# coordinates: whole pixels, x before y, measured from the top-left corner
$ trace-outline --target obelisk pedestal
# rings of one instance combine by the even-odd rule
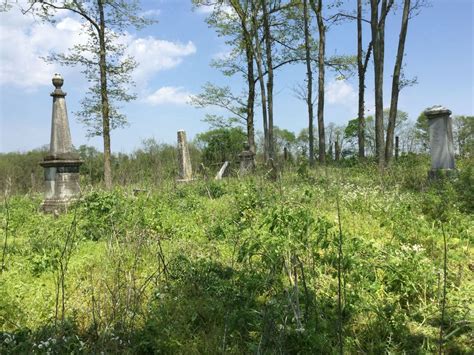
[[[79,168],[82,162],[79,158],[78,154],[73,151],[65,98],[66,93],[61,90],[64,80],[59,74],[55,74],[52,80],[55,90],[50,94],[53,98],[52,120],[50,148],[49,153],[40,164],[44,169],[45,183],[44,200],[40,208],[45,212],[64,211],[68,205],[80,195],[79,172]]]
[[[255,154],[252,150],[251,152],[250,146],[248,143],[244,143],[244,149],[239,155],[239,160],[240,164],[239,169],[239,174],[240,176],[244,176],[254,171],[255,169]]]

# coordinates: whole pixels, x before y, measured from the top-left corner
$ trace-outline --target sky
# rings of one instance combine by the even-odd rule
[[[153,138],[160,143],[176,144],[176,131],[184,128],[189,140],[210,128],[203,120],[206,114],[228,115],[225,111],[213,107],[199,109],[189,105],[189,97],[202,92],[202,86],[207,82],[230,86],[235,93],[240,93],[245,87],[245,80],[239,75],[227,77],[209,65],[212,60],[226,55],[229,51],[224,38],[218,37],[214,29],[209,27],[205,21],[211,9],[193,9],[191,0],[141,0],[142,14],[158,22],[139,31],[128,31],[123,40],[127,47],[127,52],[140,64],[133,75],[137,100],[122,106],[130,124],[125,128],[112,131],[112,151],[129,153],[140,147],[145,139]],[[53,52],[64,52],[73,45],[84,42],[80,19],[64,11],[58,14],[56,24],[44,23],[23,13],[15,6],[7,12],[0,12],[0,152],[27,151],[49,144],[51,124],[52,90],[51,79],[54,73],[60,73],[64,78],[63,90],[67,92],[66,100],[73,143],[76,147],[85,144],[101,149],[103,140],[99,137],[88,138],[86,129],[75,117],[88,86],[80,68],[45,63],[41,58]],[[406,78],[417,78],[417,84],[402,90],[399,101],[399,109],[407,112],[413,122],[425,108],[439,103],[453,111],[453,115],[474,115],[474,0],[431,0],[431,5],[410,21],[405,49],[404,70]],[[303,64],[287,66],[275,72],[274,122],[277,126],[296,132],[307,126],[307,110],[304,102],[296,97],[294,89],[305,81],[305,68]],[[327,70],[326,87],[325,121],[341,126],[357,116],[357,75],[338,81],[336,73]],[[356,51],[356,25],[352,21],[338,26],[331,27],[327,35],[327,55],[354,55]],[[387,18],[385,66],[384,105],[388,106],[390,98],[391,76],[395,60],[402,8]],[[366,106],[368,115],[374,114],[373,69],[370,65],[367,74]],[[256,130],[262,130],[261,117],[256,107]],[[365,24],[364,43],[368,43],[371,29]],[[346,0],[348,8],[354,6],[356,0]],[[19,0],[13,3],[21,5],[25,1]]]

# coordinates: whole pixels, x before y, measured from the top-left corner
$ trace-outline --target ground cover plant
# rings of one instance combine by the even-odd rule
[[[460,162],[460,176],[452,180],[427,183],[427,161],[404,157],[381,176],[373,164],[343,162],[339,165],[309,170],[303,160],[298,166],[285,168],[277,181],[269,181],[266,172],[247,178],[229,178],[222,181],[198,180],[188,184],[176,184],[170,180],[134,194],[133,187],[118,187],[109,192],[87,185],[80,200],[65,213],[57,216],[39,213],[41,195],[34,194],[6,196],[0,211],[3,225],[2,272],[0,278],[0,352],[5,353],[229,353],[233,354],[250,353],[400,353],[421,354],[441,351],[454,354],[470,353],[473,349],[472,320],[474,290],[473,275],[472,163]]]

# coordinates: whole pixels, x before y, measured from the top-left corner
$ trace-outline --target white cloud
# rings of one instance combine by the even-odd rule
[[[29,90],[33,90],[41,86],[50,85],[53,73],[57,72],[62,73],[68,82],[79,77],[80,68],[67,68],[45,62],[40,57],[45,57],[53,52],[64,53],[75,44],[83,44],[87,42],[87,35],[82,33],[81,28],[83,24],[74,16],[67,16],[64,11],[60,13],[56,24],[45,23],[36,21],[30,16],[23,15],[17,8],[9,11],[0,13],[0,85],[17,87]],[[139,65],[132,75],[134,79],[140,87],[146,88],[149,81],[157,72],[170,69],[179,65],[185,57],[196,53],[196,47],[193,42],[182,43],[163,40],[152,37],[141,38],[127,33],[121,40],[127,47],[126,54],[133,56]],[[152,10],[150,14],[157,14],[159,10]]]
[[[214,10],[214,6],[212,5],[203,5],[196,8],[196,12],[200,14],[204,14],[206,15],[211,14]]]
[[[165,86],[157,90],[145,98],[144,101],[154,106],[158,105],[169,104],[183,105],[188,103],[192,94],[188,92],[182,87]]]
[[[177,66],[182,62],[183,58],[192,54],[196,53],[196,46],[190,41],[185,44],[172,42],[151,37],[139,38],[130,37],[126,53],[133,56],[139,64],[133,75],[135,81],[139,84],[148,81],[149,77],[157,72],[173,68]]]
[[[229,16],[236,16],[234,9],[230,6],[226,4],[221,4],[219,5],[202,5],[196,8],[196,12],[200,14],[208,15],[212,13],[216,8],[218,8],[220,13]]]
[[[80,34],[81,23],[70,17],[64,17],[55,25],[39,22],[28,16],[21,14],[17,9],[13,9],[8,12],[0,13],[0,41],[1,45],[0,64],[0,85],[8,85],[32,90],[42,85],[49,85],[53,73],[57,72],[66,73],[71,73],[75,70],[61,68],[57,65],[44,62],[40,57],[44,57],[54,51],[62,52],[76,43],[85,43],[86,38]]]
[[[149,10],[143,11],[143,12],[139,14],[144,17],[151,17],[151,18],[159,16],[161,14],[161,10],[159,9],[151,9]]]
[[[213,54],[212,57],[215,60],[226,60],[231,58],[233,54],[231,49],[224,49]]]
[[[327,102],[330,104],[345,105],[343,106],[354,107],[357,103],[357,96],[356,92],[354,88],[351,84],[344,80],[332,80],[326,88],[326,94]]]

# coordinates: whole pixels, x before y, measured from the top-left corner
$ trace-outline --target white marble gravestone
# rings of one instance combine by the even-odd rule
[[[229,164],[228,160],[227,162],[226,160],[220,169],[215,177],[215,180],[221,180],[223,178],[227,171]]]
[[[452,126],[451,111],[442,106],[433,106],[424,111],[428,120],[430,141],[431,163],[431,174],[436,174],[437,171],[442,170],[455,170],[455,158]]]

